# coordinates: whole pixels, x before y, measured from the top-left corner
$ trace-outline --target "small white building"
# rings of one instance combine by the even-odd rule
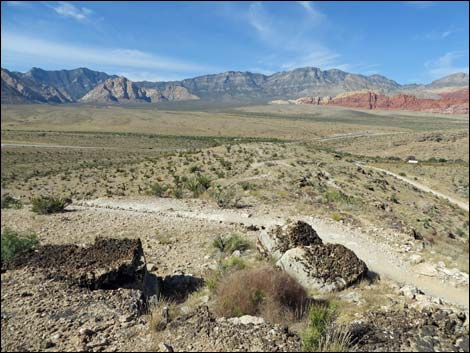
[[[408,163],[414,164],[418,164],[418,161],[416,160],[410,159],[409,161],[408,159]]]

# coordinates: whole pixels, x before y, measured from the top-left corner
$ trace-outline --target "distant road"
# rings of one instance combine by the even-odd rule
[[[406,182],[406,183],[410,184],[419,189],[426,192],[429,192],[439,197],[443,198],[465,210],[468,212],[469,210],[469,204],[442,193],[434,190],[422,184],[415,181],[402,176],[381,168],[365,165],[361,164],[361,167],[371,168],[377,171],[383,172],[394,177]]]
[[[385,133],[351,133],[338,135],[334,135],[329,137],[320,138],[316,138],[315,140],[320,141],[327,141],[332,140],[343,139],[359,137],[370,137],[383,136],[400,134],[407,133],[407,132],[390,132]]]
[[[61,145],[31,144],[21,144],[7,143],[3,144],[2,142],[1,147],[1,148],[8,147],[27,147],[48,148],[54,148],[75,149],[114,149],[111,147],[95,147],[77,146]]]

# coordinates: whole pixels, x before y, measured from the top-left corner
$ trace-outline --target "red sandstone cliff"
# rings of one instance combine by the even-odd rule
[[[323,99],[319,97],[305,97],[297,100],[297,104],[316,104],[341,106],[362,109],[397,110],[403,110],[422,111],[440,113],[465,114],[469,114],[469,88],[459,90],[450,92],[440,93],[441,99],[436,99],[418,98],[412,95],[400,94],[393,96],[389,96],[369,91],[365,92],[351,93],[340,95],[334,98]]]

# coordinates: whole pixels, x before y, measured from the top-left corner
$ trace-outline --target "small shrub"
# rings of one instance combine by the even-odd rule
[[[211,184],[211,178],[208,176],[204,175],[200,175],[197,177],[197,181],[201,186],[204,190],[204,191],[210,188]]]
[[[154,183],[152,186],[151,184],[148,194],[158,197],[164,197],[168,189],[168,186],[158,183]]]
[[[39,242],[36,235],[33,233],[27,233],[21,234],[7,228],[1,231],[1,263],[9,261],[15,257],[20,252],[32,249],[37,246]]]
[[[244,182],[240,182],[240,184],[241,188],[245,191],[252,190],[256,189],[256,188],[255,184],[251,183],[247,181],[242,181]]]
[[[400,203],[398,198],[396,194],[394,193],[393,193],[390,198],[390,199],[393,203],[398,204]]]
[[[177,316],[176,310],[176,306],[174,302],[162,299],[161,299],[156,303],[151,305],[148,310],[149,314],[149,325],[151,330],[156,331],[163,331],[168,323]]]
[[[301,335],[304,351],[310,352],[319,351],[320,343],[322,339],[325,335],[327,331],[331,326],[334,319],[335,307],[328,304],[313,304],[309,309],[308,327],[306,329]]]
[[[221,260],[218,264],[218,270],[220,274],[226,273],[232,271],[237,271],[245,269],[247,266],[246,262],[242,259],[238,257],[234,256],[232,256],[227,259]]]
[[[66,206],[71,203],[70,199],[55,197],[35,197],[31,199],[32,207],[32,211],[38,214],[43,214],[41,215],[50,214],[64,212]]]
[[[186,188],[192,192],[194,197],[197,197],[207,190],[210,186],[211,182],[211,179],[207,176],[203,175],[199,175],[199,176],[187,180],[185,183]]]
[[[336,190],[332,190],[324,193],[324,195],[323,195],[327,202],[332,202],[349,204],[353,204],[357,202],[355,198],[352,196],[347,195],[340,191]]]
[[[303,287],[294,279],[286,273],[270,267],[247,269],[230,273],[221,280],[217,287],[217,296],[216,311],[220,316],[230,317],[248,315],[261,316],[270,321],[277,322],[283,322],[287,319],[295,319],[300,317],[309,300],[307,293]]]
[[[230,208],[236,208],[240,207],[240,198],[237,194],[236,190],[233,188],[223,189],[222,187],[218,186],[212,193],[212,197],[216,202],[218,206],[225,209]]]
[[[332,219],[338,222],[342,220],[342,217],[340,213],[336,212],[334,212],[331,216]]]
[[[6,209],[10,208],[14,209],[18,209],[22,208],[22,204],[20,200],[15,198],[8,194],[6,194],[1,197],[1,209]]]
[[[192,173],[201,172],[202,170],[199,166],[195,165],[194,165],[190,167],[190,172]]]
[[[213,247],[224,253],[228,253],[230,254],[237,250],[241,252],[245,251],[251,247],[251,243],[239,235],[235,234],[228,236],[218,236],[214,239],[212,243],[212,247]]]

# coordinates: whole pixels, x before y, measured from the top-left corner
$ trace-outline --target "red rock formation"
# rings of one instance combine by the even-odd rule
[[[340,106],[362,109],[397,110],[403,110],[422,111],[439,113],[466,114],[469,112],[469,88],[451,92],[441,93],[441,99],[432,99],[418,98],[412,95],[400,94],[393,96],[389,96],[369,91],[369,92],[354,93],[346,95],[342,95],[334,98],[326,104]],[[304,104],[312,104],[305,100],[298,100]]]

